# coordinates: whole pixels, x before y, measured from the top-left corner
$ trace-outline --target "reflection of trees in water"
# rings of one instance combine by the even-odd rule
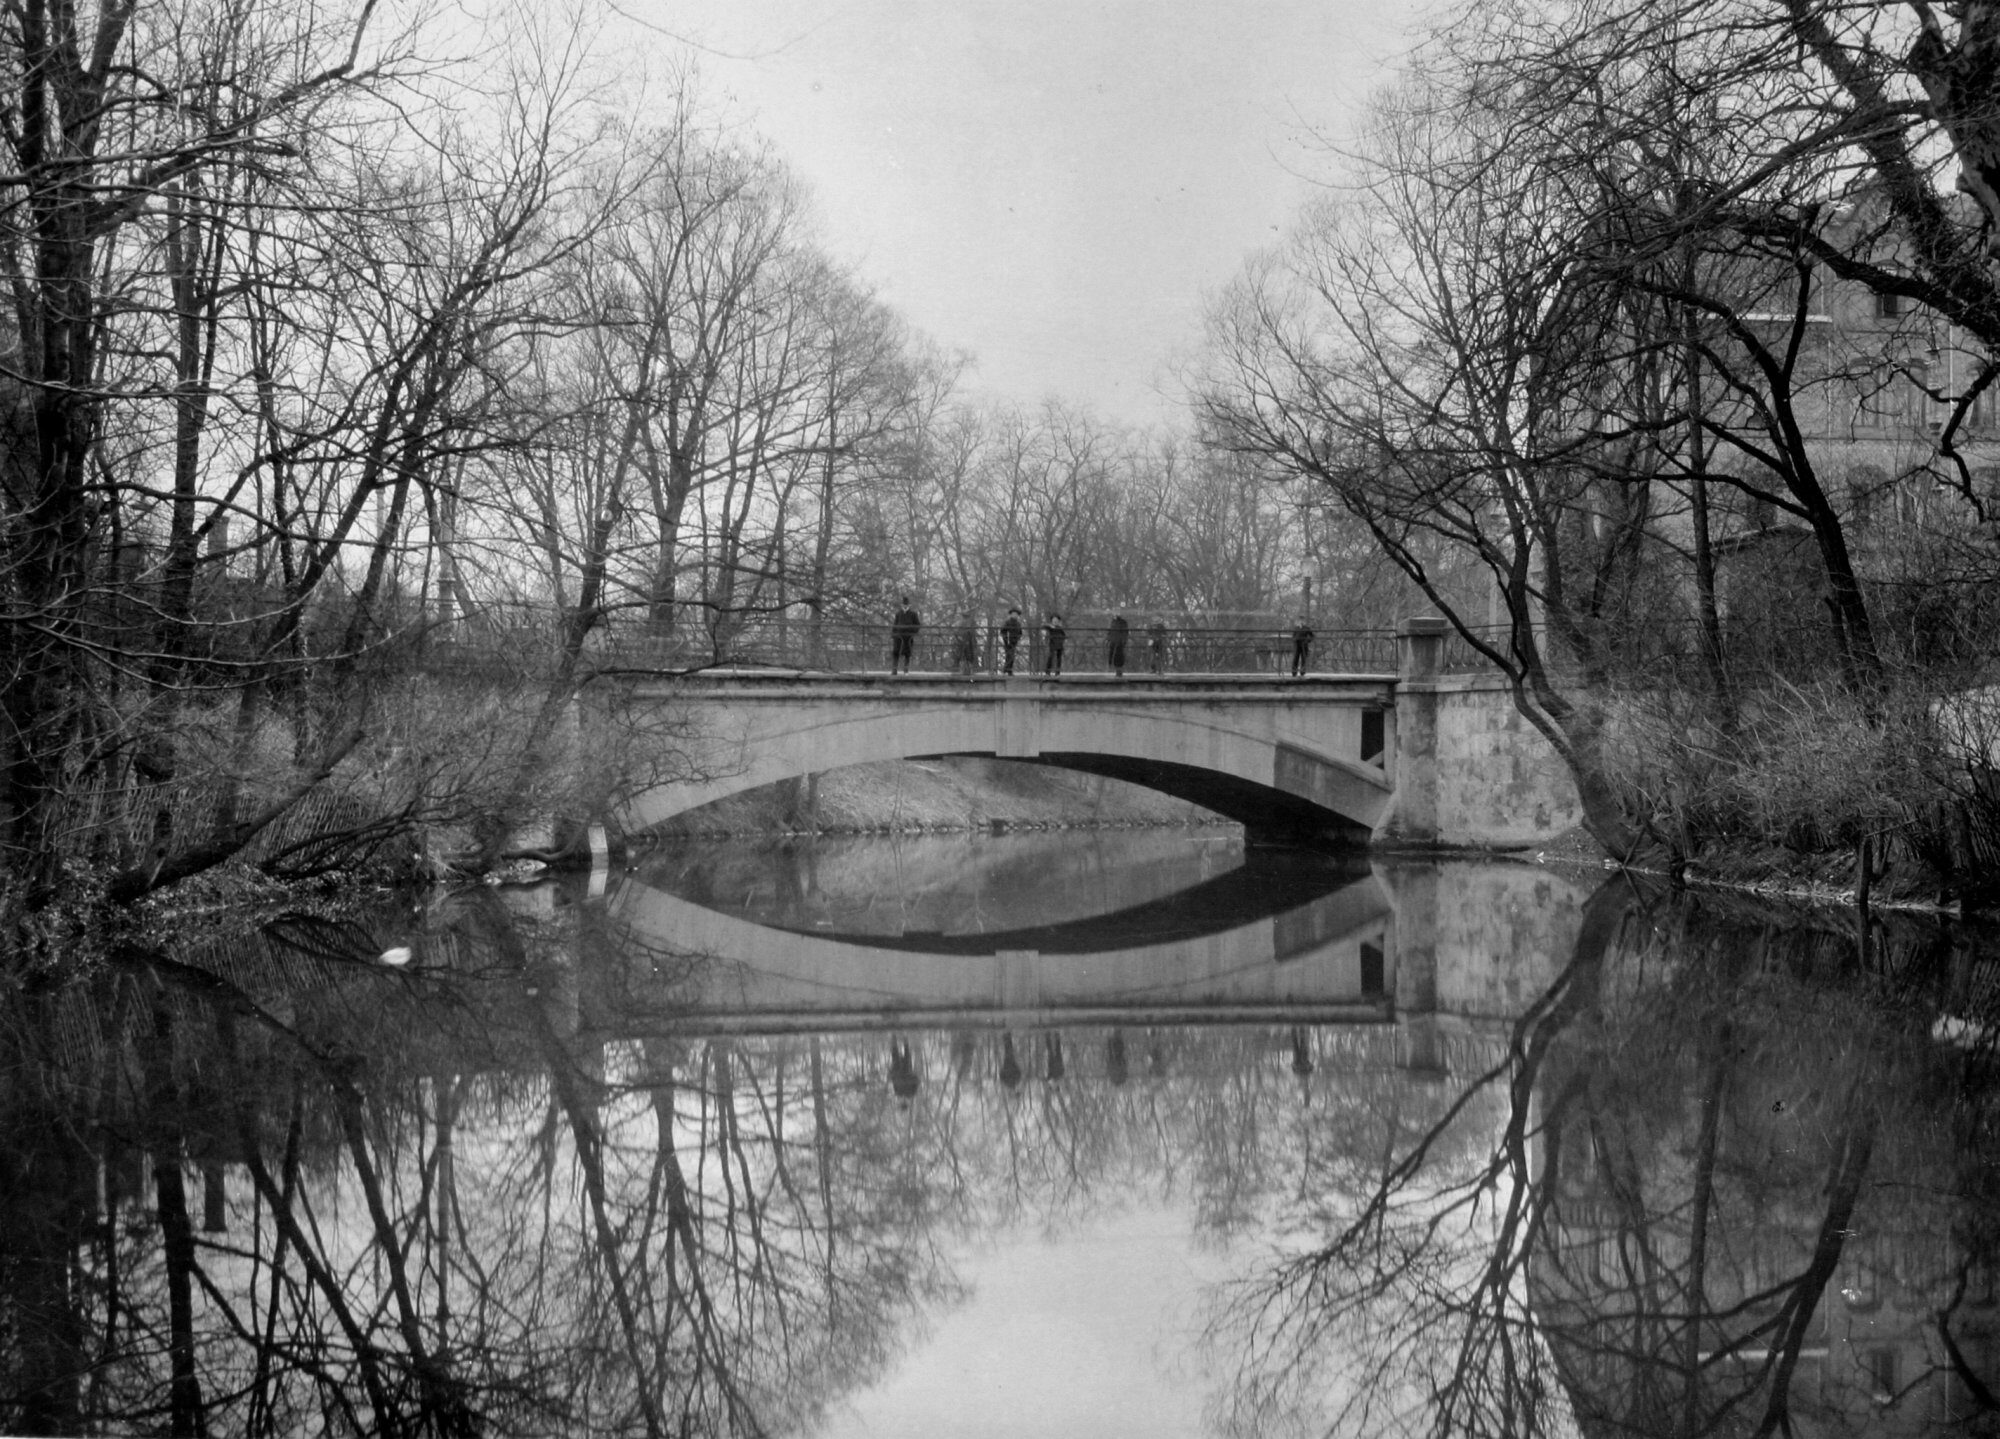
[[[1861,960],[1851,935],[1766,929],[1600,897],[1587,915],[1575,963],[1497,1045],[1460,1034],[1455,1054],[1495,1056],[1481,1077],[1411,1068],[1442,1049],[1426,1026],[1028,1029],[702,1040],[643,1004],[682,963],[666,954],[579,965],[581,910],[515,922],[467,905],[414,938],[429,967],[396,974],[352,961],[412,936],[297,923],[283,937],[127,962],[82,988],[17,997],[0,1069],[0,1428],[46,1433],[126,1426],[182,1433],[783,1433],[882,1373],[959,1288],[946,1254],[970,1237],[1070,1227],[1129,1204],[1185,1203],[1207,1243],[1277,1234],[1300,1256],[1230,1310],[1223,1334],[1245,1359],[1216,1416],[1223,1429],[1528,1434],[1576,1419],[1588,1433],[1923,1432],[1953,1411],[1993,1427],[1996,1122],[1988,1068],[1929,1042],[1929,1013],[1979,993],[1974,952],[1878,931]]]
[[[1320,1184],[1331,1154],[1385,1143],[1374,1102],[1344,1099],[1322,1056],[1305,1105],[1290,1031],[1097,1029],[711,1040],[687,1038],[639,1001],[678,960],[629,954],[611,975],[575,963],[579,910],[514,923],[467,903],[413,938],[426,964],[398,973],[356,961],[413,935],[298,922],[287,932],[167,957],[135,955],[88,987],[24,998],[3,1037],[0,1164],[0,1429],[48,1433],[129,1426],[180,1433],[777,1433],[803,1426],[827,1404],[879,1374],[957,1289],[945,1246],[1015,1225],[1064,1226],[1097,1209],[1186,1192],[1217,1233],[1252,1225]],[[1359,1096],[1400,1083],[1386,1064],[1344,1076]],[[589,1019],[618,1014],[617,1037],[593,1035]],[[1001,1082],[1010,1046],[1018,1082]]]
[[[2000,1310],[1994,1307],[2000,1112],[1991,1068],[1929,1042],[1930,1015],[1965,990],[1966,955],[1920,932],[1855,936],[1697,910],[1653,910],[1608,890],[1588,910],[1573,964],[1517,1024],[1506,1061],[1459,1091],[1452,1112],[1381,1150],[1373,1182],[1329,1207],[1322,1239],[1239,1296],[1216,1325],[1238,1360],[1216,1422],[1227,1433],[1625,1434],[1640,1435],[1999,1432]],[[1440,1162],[1435,1148],[1462,1130],[1461,1110],[1485,1094],[1502,1112],[1476,1162]]]
[[[136,962],[93,987],[31,1001],[9,1031],[0,1227],[0,1430],[51,1433],[128,1424],[180,1433],[760,1433],[790,1426],[884,1362],[913,1308],[949,1285],[901,1195],[827,1185],[816,1117],[842,1107],[815,1053],[771,1066],[656,1038],[603,1047],[561,1035],[573,1007],[533,944],[499,930],[486,936],[495,968],[442,981],[330,959],[317,989],[263,992],[223,986],[206,970]],[[259,969],[244,947],[224,960],[241,976]],[[203,1184],[198,1216],[185,1181]],[[365,935],[347,953],[374,954]]]
[[[1354,1192],[1370,1172],[1361,1154],[1378,1155],[1399,1126],[1433,1121],[1446,1095],[1431,1078],[1404,1069],[1404,1040],[1394,1028],[1079,1026],[1039,1032],[972,1029],[912,1038],[924,1085],[913,1101],[905,1162],[917,1174],[965,1176],[948,1218],[970,1235],[984,1235],[1021,1227],[1062,1228],[1135,1205],[1170,1202],[1192,1211],[1198,1240],[1216,1246],[1241,1236],[1311,1225],[1334,1195]],[[1309,1078],[1296,1070],[1301,1049],[1318,1052]],[[892,1041],[874,1042],[893,1058]]]

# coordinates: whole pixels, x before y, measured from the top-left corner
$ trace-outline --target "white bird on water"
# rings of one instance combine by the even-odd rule
[[[412,947],[405,945],[398,945],[384,950],[379,957],[379,963],[392,967],[405,967],[410,961],[413,954]]]

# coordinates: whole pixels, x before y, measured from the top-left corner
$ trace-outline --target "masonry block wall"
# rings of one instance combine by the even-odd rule
[[[1504,679],[1496,675],[1445,676],[1438,673],[1444,633],[1443,621],[1411,620],[1403,626],[1403,665],[1395,693],[1396,791],[1389,812],[1375,829],[1375,843],[1390,846],[1525,849],[1550,840],[1580,822],[1583,813],[1567,768],[1543,736],[1518,713]]]
[[[1473,676],[1436,681],[1437,843],[1502,848],[1528,847],[1552,838],[1580,822],[1583,814],[1567,767],[1540,733],[1520,715],[1504,682],[1495,677]]]

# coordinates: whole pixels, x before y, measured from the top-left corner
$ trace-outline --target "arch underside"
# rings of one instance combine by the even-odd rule
[[[1367,845],[1371,827],[1354,818],[1286,791],[1219,771],[1150,758],[1060,750],[1008,762],[1030,763],[1117,779],[1200,805],[1243,826],[1252,842],[1321,843],[1358,847]],[[961,757],[996,758],[992,753],[963,752]],[[919,759],[948,756],[912,756]]]
[[[1194,803],[1244,825],[1251,839],[1360,848],[1387,811],[1393,785],[1378,764],[1334,756],[1359,746],[1359,724],[1328,726],[1325,738],[1311,741],[1267,729],[1262,733],[1146,713],[1105,712],[1014,715],[1007,707],[957,705],[844,713],[754,713],[742,730],[717,732],[697,758],[698,777],[633,795],[618,817],[628,831],[639,831],[720,798],[806,775],[877,761],[969,757],[1038,764],[1125,781]]]

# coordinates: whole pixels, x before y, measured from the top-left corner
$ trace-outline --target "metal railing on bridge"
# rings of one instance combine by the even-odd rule
[[[786,669],[839,674],[885,673],[891,668],[895,634],[890,622],[804,619],[764,615],[659,626],[615,616],[594,626],[585,641],[586,664],[599,670],[673,674],[720,668]],[[1124,638],[1123,673],[1289,675],[1295,645],[1290,628],[1205,624],[1190,616],[1171,625],[1130,627]],[[553,661],[562,631],[555,614],[508,608],[430,628],[418,644],[427,668],[541,667]],[[993,674],[1007,668],[1001,625],[978,623],[921,626],[912,641],[909,668],[915,674]],[[1390,674],[1398,669],[1397,633],[1387,628],[1319,628],[1309,646],[1304,667],[1307,674]],[[1069,625],[1059,668],[1062,675],[1106,674],[1118,671],[1109,624]],[[1038,676],[1055,670],[1047,631],[1039,625],[1025,627],[1013,658],[1013,674]]]
[[[1288,629],[1178,623],[1155,630],[1133,626],[1124,634],[1121,666],[1109,624],[1070,625],[1064,634],[1059,672],[1065,674],[1287,674],[1293,666],[1294,640]],[[890,669],[895,639],[892,625],[872,622],[773,623],[767,620],[718,634],[671,639],[662,647],[658,637],[611,636],[606,651],[624,661],[653,655],[669,660],[708,651],[710,664],[863,673]],[[913,639],[909,667],[914,672],[973,674],[1003,672],[1008,668],[1001,626],[980,623],[921,627]],[[1396,633],[1389,629],[1318,630],[1307,649],[1306,673],[1393,673],[1397,665]],[[1045,628],[1025,628],[1013,656],[1013,674],[1040,675],[1059,669]]]
[[[673,624],[658,624],[641,609],[614,610],[594,621],[584,642],[584,666],[593,671],[670,675],[721,669],[790,670],[832,674],[883,674],[891,669],[895,633],[889,621],[804,617],[794,614],[716,614],[689,606],[678,611]],[[1602,641],[1601,661],[1612,682],[1703,687],[1718,667],[1736,685],[1753,686],[1779,675],[1796,680],[1837,671],[1822,626],[1725,623],[1719,664],[1704,657],[1702,635],[1692,623],[1664,616],[1637,632]],[[567,620],[550,606],[504,604],[446,621],[413,622],[385,646],[381,659],[392,664],[411,654],[425,669],[528,675],[548,671],[558,659]],[[1292,668],[1293,634],[1287,625],[1244,623],[1241,617],[1183,614],[1159,625],[1132,623],[1124,634],[1124,674],[1287,676]],[[982,619],[921,625],[912,642],[909,669],[918,675],[995,674],[1006,668],[1001,626]],[[1304,670],[1314,675],[1397,674],[1402,660],[1396,628],[1316,626]],[[1061,674],[1104,675],[1115,671],[1110,624],[1092,614],[1067,626]],[[1491,672],[1494,666],[1464,634],[1438,626],[1435,672],[1456,675]],[[1054,670],[1046,628],[1024,623],[1012,673],[1035,677]],[[1584,661],[1545,633],[1545,658],[1558,672],[1573,674]],[[1473,633],[1504,654],[1509,646],[1506,627],[1481,625]]]

